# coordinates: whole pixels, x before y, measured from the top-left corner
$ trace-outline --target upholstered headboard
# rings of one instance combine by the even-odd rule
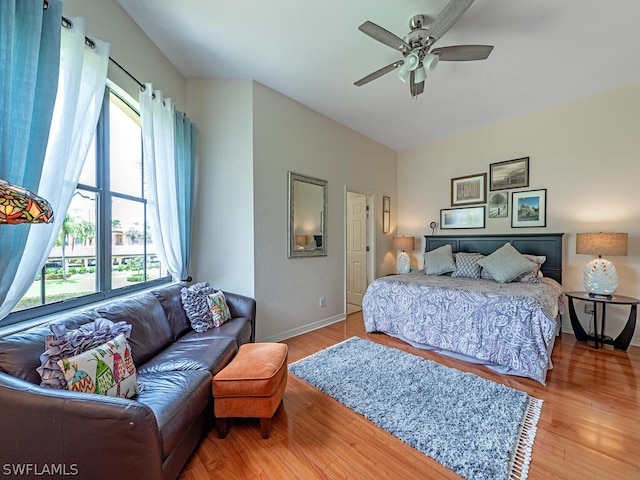
[[[425,253],[446,244],[451,245],[453,252],[476,252],[485,255],[489,255],[507,242],[511,243],[521,254],[543,255],[547,257],[546,262],[542,265],[541,270],[544,276],[551,278],[562,284],[562,241],[563,233],[553,233],[551,234],[523,234],[469,235],[447,235],[425,236]]]

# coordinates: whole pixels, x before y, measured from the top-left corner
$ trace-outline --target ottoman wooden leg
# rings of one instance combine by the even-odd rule
[[[227,420],[223,418],[217,418],[216,421],[217,425],[217,429],[219,438],[223,439],[226,437],[227,433]]]
[[[268,439],[270,434],[271,424],[271,420],[273,420],[269,417],[270,418],[260,418],[260,420],[261,434],[263,439]]]

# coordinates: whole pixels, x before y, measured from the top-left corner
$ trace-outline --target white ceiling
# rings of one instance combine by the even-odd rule
[[[362,33],[356,28],[367,19],[402,37],[409,31],[408,20],[419,12],[435,18],[449,0],[297,0],[117,0],[128,13],[186,78],[224,78],[253,79],[399,152],[433,140],[613,88],[640,81],[640,43],[635,35],[640,17],[640,1],[629,0],[477,0],[462,17],[435,45],[484,44],[496,46],[487,60],[471,62],[441,62],[426,81],[424,93],[412,100],[408,85],[401,82],[394,71],[359,88],[352,82],[401,58],[401,54]]]

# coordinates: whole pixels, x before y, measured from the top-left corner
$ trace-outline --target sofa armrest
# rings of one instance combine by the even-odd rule
[[[229,307],[232,318],[243,317],[249,320],[251,324],[251,342],[255,342],[255,328],[256,306],[256,302],[253,298],[229,292],[223,291],[226,301]]]
[[[20,478],[41,478],[36,474],[44,468],[55,469],[59,474],[71,472],[81,478],[104,479],[120,478],[143,479],[163,478],[161,441],[155,416],[148,406],[132,400],[41,387],[0,372],[0,442],[2,446],[3,474],[9,469],[22,469],[30,475],[20,474]]]

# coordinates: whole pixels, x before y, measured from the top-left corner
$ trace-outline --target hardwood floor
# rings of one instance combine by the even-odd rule
[[[353,336],[359,336],[379,343],[398,348],[524,391],[544,401],[533,451],[528,479],[640,479],[640,347],[631,347],[625,352],[606,349],[596,350],[576,340],[573,335],[563,334],[556,343],[553,355],[554,369],[548,373],[546,387],[528,379],[500,375],[487,369],[414,348],[403,342],[382,334],[367,334],[364,330],[361,312],[349,316],[347,320],[285,341],[289,346],[289,363]],[[282,405],[275,414],[270,439],[261,439],[258,419],[239,419],[233,423],[226,439],[219,439],[214,427],[202,441],[181,475],[180,480],[221,479],[429,479],[459,479],[457,475],[294,376],[290,374]]]

